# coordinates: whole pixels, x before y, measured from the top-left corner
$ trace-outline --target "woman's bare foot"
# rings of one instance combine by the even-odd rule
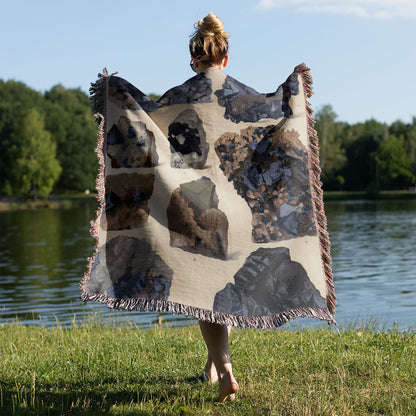
[[[211,383],[209,384],[214,384],[219,381],[218,380],[218,376],[217,371],[213,362],[209,357],[203,371],[200,375],[199,378],[204,382]]]
[[[226,373],[219,378],[219,394],[215,401],[219,403],[223,403],[229,401],[233,401],[235,398],[235,393],[238,391],[239,387],[232,373]]]

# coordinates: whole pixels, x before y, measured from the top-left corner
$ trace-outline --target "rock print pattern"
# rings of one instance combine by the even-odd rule
[[[297,308],[326,308],[325,300],[311,282],[302,265],[291,260],[288,248],[283,247],[277,248],[261,248],[250,254],[242,268],[234,276],[234,284],[228,283],[225,288],[215,295],[213,311],[246,316],[260,316],[277,314],[281,312]]]
[[[286,82],[279,87],[275,93],[269,94],[261,94],[231,77],[227,76],[222,89],[215,92],[220,106],[225,107],[225,112],[224,117],[236,123],[243,122],[256,122],[261,119],[266,118],[270,118],[277,119],[283,117],[288,117],[293,114],[289,104],[290,96],[299,94],[299,89],[298,80],[296,75],[292,75]]]
[[[131,237],[119,236],[112,239],[99,249],[98,254],[92,267],[92,272],[95,276],[94,280],[88,280],[86,289],[93,293],[102,293],[116,299],[136,298],[166,300],[169,296],[173,273],[172,271],[160,257],[152,251],[150,245],[144,240]]]
[[[206,141],[206,135],[202,125],[202,121],[194,110],[186,110],[178,115],[178,117],[169,125],[168,132],[168,139],[171,145],[171,167],[178,168],[187,168],[202,169],[204,168],[209,150],[209,145]]]
[[[206,103],[210,102],[210,97],[212,93],[212,82],[203,72],[191,78],[182,84],[171,89],[164,94],[158,101],[158,105],[163,106],[167,106],[176,104],[201,103]]]
[[[242,197],[246,200],[252,211],[252,238],[255,243],[265,243],[316,234],[310,191],[306,149],[298,139],[298,134],[295,130],[285,131],[281,128],[258,128],[250,127],[238,133],[224,133],[215,143],[215,149],[221,163],[220,167]]]
[[[144,224],[147,220],[149,213],[148,202],[153,192],[154,174],[149,174],[124,173],[122,174],[107,176],[105,184],[105,214],[101,219],[101,227],[106,230],[118,230],[134,228]]]
[[[155,139],[154,135],[151,131],[147,129],[145,123],[138,121],[130,121],[126,116],[121,116],[117,124],[112,126],[107,135],[107,141],[106,143],[107,153],[111,161],[111,168],[129,168],[150,167],[158,165],[158,157],[156,152]]]
[[[171,246],[178,247],[186,251],[220,259],[225,259],[227,255],[228,245],[228,221],[226,215],[218,209],[218,198],[215,190],[215,186],[209,178],[204,177],[199,180],[181,184],[172,194],[170,202],[167,210],[168,222],[168,227],[170,231],[170,242]]]
[[[112,97],[119,104],[122,109],[137,110],[142,109],[147,112],[153,111],[161,106],[159,103],[155,102],[131,84],[125,80],[119,77],[115,76],[110,76],[108,85],[109,89],[108,93],[110,97]]]

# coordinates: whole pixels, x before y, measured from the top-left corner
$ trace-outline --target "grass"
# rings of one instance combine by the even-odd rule
[[[196,377],[202,369],[206,356],[206,350],[197,326],[142,330],[129,323],[119,325],[92,322],[83,326],[46,328],[20,325],[0,325],[0,415],[291,415],[416,415],[416,333],[396,330],[377,332],[370,328],[334,330],[324,328],[303,330],[276,330],[272,331],[232,330],[230,344],[235,375],[241,387],[235,402],[221,405],[212,403],[218,387],[201,383]]]

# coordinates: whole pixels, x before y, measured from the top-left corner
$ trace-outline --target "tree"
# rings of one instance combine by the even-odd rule
[[[381,186],[388,189],[399,188],[404,189],[414,182],[415,176],[412,172],[412,160],[406,151],[403,142],[403,138],[397,138],[396,136],[390,135],[386,140],[382,142],[376,153]]]
[[[345,167],[342,171],[342,175],[346,180],[344,188],[350,190],[378,189],[377,179],[376,153],[381,142],[387,138],[388,132],[388,126],[375,120],[369,120],[364,123],[360,123],[353,125],[347,129],[345,133],[344,144],[348,161]]]
[[[0,102],[0,194],[11,195],[12,193],[12,184],[13,180],[12,175],[12,166],[13,156],[11,136],[16,124],[17,119],[16,115],[21,113],[16,106],[8,102]]]
[[[416,117],[413,117],[412,122],[408,124],[404,123],[401,121],[397,121],[392,124],[389,129],[390,134],[403,139],[403,146],[405,149],[407,154],[412,161],[412,174],[416,177]]]
[[[42,94],[33,90],[21,82],[17,82],[12,80],[5,82],[0,79],[0,194],[12,195],[13,191],[13,184],[15,183],[14,172],[14,167],[16,156],[14,153],[16,150],[16,143],[13,144],[12,137],[13,131],[18,128],[19,121],[25,108],[36,108],[42,112],[43,99]]]
[[[97,159],[94,150],[96,145],[97,131],[93,116],[89,105],[88,96],[79,89],[67,89],[60,85],[56,85],[49,91],[45,93],[45,105],[47,109],[45,117],[46,128],[52,133],[52,137],[57,145],[57,158],[63,170],[57,187],[62,190],[76,190],[80,191],[93,188],[97,170]]]
[[[320,143],[320,163],[322,170],[322,179],[326,188],[337,186],[339,186],[339,178],[341,169],[346,165],[347,159],[345,155],[345,150],[342,146],[342,141],[343,123],[336,122],[337,114],[335,113],[330,105],[324,105],[316,114],[316,120],[315,129],[317,130]]]
[[[14,155],[14,160],[12,166],[12,171],[14,180],[12,184],[14,194],[32,194],[36,199],[37,195],[44,196],[49,195],[61,172],[61,168],[56,158],[56,145],[52,142],[50,133],[44,129],[44,122],[43,118],[36,109],[32,109],[22,113],[19,122],[11,135],[12,141],[12,152]]]
[[[156,101],[162,96],[159,94],[153,93],[149,93],[148,96],[151,100]]]

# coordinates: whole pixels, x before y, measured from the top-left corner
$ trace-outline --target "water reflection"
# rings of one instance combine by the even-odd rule
[[[86,268],[87,257],[91,255],[94,242],[88,233],[90,219],[94,217],[95,205],[74,209],[0,212],[0,273],[1,277],[0,292],[0,324],[18,320],[27,323],[54,325],[56,318],[63,325],[69,325],[73,319],[83,320],[87,314],[99,312],[107,319],[133,320],[143,325],[156,321],[157,313],[136,313],[108,310],[105,306],[93,303],[82,304],[79,299],[79,282]],[[332,242],[333,263],[338,301],[336,318],[341,325],[364,319],[376,320],[386,327],[392,327],[395,320],[404,328],[416,328],[416,322],[416,200],[359,201],[330,201],[326,203],[329,230]],[[165,314],[165,319],[175,325],[182,324],[190,321],[175,315]],[[313,320],[298,320],[309,325]]]
[[[338,320],[347,321],[356,321],[360,319],[378,320],[383,325],[391,328],[396,320],[401,327],[416,327],[416,200],[400,200],[368,201],[358,201],[330,202],[326,204],[328,219],[328,226],[332,242],[333,265],[338,299]]]

